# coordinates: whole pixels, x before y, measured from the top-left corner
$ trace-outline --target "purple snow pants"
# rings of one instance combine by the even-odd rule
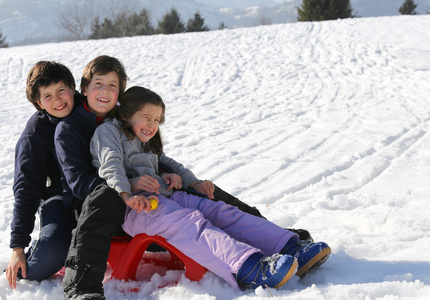
[[[228,205],[221,201],[216,202],[208,199],[188,194],[177,190],[169,199],[159,194],[159,203],[158,208],[148,213],[144,212],[138,213],[127,206],[123,228],[125,232],[132,236],[142,233],[162,236],[173,246],[232,285],[238,288],[238,285],[233,275],[237,273],[244,262],[253,253],[262,252],[266,257],[279,252],[291,237],[297,235],[264,219],[242,212],[238,208]]]

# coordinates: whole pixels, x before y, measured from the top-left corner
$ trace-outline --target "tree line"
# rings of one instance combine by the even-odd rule
[[[297,21],[315,21],[334,20],[339,19],[356,17],[353,13],[351,5],[349,0],[303,0],[301,8],[297,8],[298,16]],[[415,10],[417,6],[413,0],[405,0],[401,6],[398,11],[403,15],[415,15],[417,14]],[[430,14],[430,11],[426,12]]]
[[[113,37],[117,37],[158,34],[171,34],[187,32],[193,32],[208,31],[209,29],[204,23],[204,18],[202,18],[199,12],[194,13],[194,18],[190,18],[185,26],[180,16],[176,9],[172,8],[170,12],[166,13],[161,20],[157,22],[157,27],[153,27],[150,22],[150,16],[148,11],[144,9],[139,13],[135,13],[128,16],[124,13],[120,14],[113,20],[106,18],[101,23],[98,17],[94,21],[91,27],[90,39],[99,39]],[[297,9],[298,14],[297,21],[317,21],[332,20],[356,17],[353,13],[350,0],[302,0],[302,6]],[[413,0],[405,0],[403,4],[399,9],[400,13],[406,15],[416,15],[416,6]],[[221,23],[218,29],[224,29],[225,25]]]
[[[57,25],[64,29],[69,34],[70,38],[75,40],[84,39],[102,39],[114,37],[136,36],[141,35],[164,34],[171,34],[187,32],[195,32],[208,31],[209,29],[198,11],[185,24],[181,19],[181,17],[174,7],[158,21],[156,28],[151,24],[149,10],[143,9],[138,13],[131,13],[125,10],[112,18],[103,18],[103,21],[97,16],[93,18],[91,7],[87,7],[83,10],[77,6],[67,7],[65,12],[59,14],[59,22]],[[332,20],[356,17],[354,14],[349,0],[302,0],[302,6],[297,8],[298,17],[297,21],[317,21]],[[402,15],[416,15],[416,5],[413,0],[405,0],[399,10]],[[8,47],[5,37],[0,30],[0,48]],[[222,22],[217,29],[223,29],[227,27]],[[86,27],[90,21],[90,32],[88,35]],[[86,0],[89,4],[91,0]]]
[[[101,39],[113,37],[119,37],[143,35],[162,34],[170,34],[188,32],[196,32],[207,31],[210,29],[204,24],[204,20],[198,11],[195,13],[193,18],[190,18],[187,23],[183,23],[179,14],[176,9],[172,8],[170,12],[165,14],[160,21],[158,21],[157,27],[153,27],[150,21],[150,14],[146,9],[142,9],[140,13],[134,13],[128,16],[124,12],[112,20],[105,17],[102,23],[98,17],[94,20],[91,26],[91,32],[88,37],[90,39]]]

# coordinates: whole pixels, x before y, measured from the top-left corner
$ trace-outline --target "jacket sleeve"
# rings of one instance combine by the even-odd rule
[[[125,192],[132,194],[131,187],[124,166],[124,154],[121,142],[121,134],[118,128],[110,122],[106,122],[97,128],[92,138],[90,147],[93,160],[93,165],[98,169],[98,173],[101,178],[105,179],[109,187],[114,188],[118,193]]]
[[[13,189],[15,198],[13,213],[13,218],[11,226],[11,237],[10,248],[20,247],[23,248],[27,247],[31,239],[30,235],[34,228],[35,216],[41,200],[43,197],[43,190],[46,185],[46,162],[48,153],[46,151],[47,144],[42,140],[39,140],[35,137],[31,135],[25,135],[21,137],[16,146],[15,153],[15,168]]]
[[[180,176],[182,180],[183,186],[184,187],[188,187],[193,181],[198,180],[198,179],[191,170],[190,170],[186,168],[180,163],[162,153],[159,160],[159,165],[163,166],[167,166],[172,172]]]
[[[98,176],[95,169],[91,163],[91,155],[89,149],[89,144],[92,134],[88,129],[84,128],[86,124],[77,124],[78,122],[71,124],[64,121],[68,118],[58,124],[55,133],[55,149],[58,162],[62,170],[65,181],[75,197],[83,201],[99,184],[106,182]]]

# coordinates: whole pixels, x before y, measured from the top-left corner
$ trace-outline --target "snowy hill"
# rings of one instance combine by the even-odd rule
[[[166,124],[162,126],[166,153],[194,171],[199,178],[212,180],[219,186],[259,209],[270,220],[281,226],[308,229],[316,240],[326,241],[333,248],[333,255],[321,268],[301,279],[295,277],[281,289],[271,291],[275,299],[427,299],[430,294],[430,200],[430,82],[430,15],[349,19],[325,22],[285,24],[199,33],[43,44],[0,49],[0,95],[1,107],[0,132],[0,268],[5,269],[12,253],[8,246],[14,201],[12,191],[15,144],[27,120],[35,110],[25,98],[25,80],[30,67],[39,60],[61,61],[71,69],[78,84],[83,67],[98,54],[114,55],[124,61],[130,80],[128,86],[143,85],[159,93],[167,104]],[[199,282],[190,282],[178,271],[142,282],[125,283],[114,280],[105,282],[107,299],[265,299],[271,296],[266,289],[238,291],[210,272]],[[61,276],[40,283],[21,280],[15,291],[10,290],[3,273],[0,277],[0,299],[51,300],[62,299]],[[173,283],[179,279],[179,284],[157,289],[159,283]],[[127,292],[130,286],[140,288],[139,293]]]
[[[87,9],[86,3],[94,3],[95,13],[101,17],[110,17],[112,8],[116,12],[120,11],[126,6],[138,11],[145,7],[152,15],[152,23],[155,27],[158,20],[172,8],[176,8],[184,22],[193,17],[195,12],[199,11],[210,29],[216,30],[222,22],[230,28],[257,26],[263,24],[276,24],[297,22],[297,7],[302,6],[302,0],[195,0],[165,0],[161,1],[149,0],[125,0],[121,1],[91,0],[78,1],[72,0],[1,0],[0,4],[0,29],[10,46],[49,42],[56,42],[65,40],[65,32],[58,26],[60,15],[77,7],[82,11]],[[355,16],[364,17],[393,16],[399,15],[398,10],[405,0],[350,0]],[[413,0],[417,6],[416,11],[420,14],[426,14],[430,9],[430,0]]]

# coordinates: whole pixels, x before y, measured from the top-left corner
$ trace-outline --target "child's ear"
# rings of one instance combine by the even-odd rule
[[[41,101],[38,100],[37,103],[42,110],[45,110],[44,106],[42,105]]]
[[[87,96],[87,87],[85,87],[83,92],[81,93],[85,96]]]

